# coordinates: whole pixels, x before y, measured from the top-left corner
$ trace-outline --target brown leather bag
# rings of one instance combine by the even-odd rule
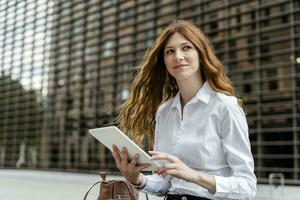
[[[94,186],[100,183],[100,191],[97,200],[117,199],[123,200],[121,199],[128,200],[138,200],[138,197],[139,193],[128,181],[124,180],[106,180],[107,173],[100,173],[100,175],[102,179],[101,181],[97,182],[91,186],[84,197],[84,200],[86,200],[89,192]]]

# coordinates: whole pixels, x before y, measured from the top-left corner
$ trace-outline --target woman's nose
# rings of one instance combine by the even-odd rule
[[[182,52],[178,50],[177,52],[176,50],[176,60],[183,60],[184,57],[183,52]]]

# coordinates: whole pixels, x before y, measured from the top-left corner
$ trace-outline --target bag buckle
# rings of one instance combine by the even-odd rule
[[[101,177],[104,182],[106,179],[107,173],[105,172],[100,172],[99,174]]]

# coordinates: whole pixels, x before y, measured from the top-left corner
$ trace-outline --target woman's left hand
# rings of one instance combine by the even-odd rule
[[[156,173],[159,175],[164,175],[162,176],[170,175],[177,178],[192,182],[201,186],[207,189],[212,194],[216,192],[216,185],[215,178],[211,175],[198,171],[192,169],[185,164],[178,158],[175,156],[166,153],[154,151],[149,151],[149,152],[152,156],[152,160],[165,160],[170,162],[161,167],[157,169]]]
[[[186,180],[187,181],[194,182],[195,177],[197,177],[197,172],[189,167],[185,164],[178,158],[172,155],[166,153],[154,151],[149,151],[149,152],[152,156],[152,160],[164,160],[169,161],[168,163],[161,167],[157,169],[156,173],[159,175],[164,175],[162,176],[170,175],[174,177],[175,177]]]

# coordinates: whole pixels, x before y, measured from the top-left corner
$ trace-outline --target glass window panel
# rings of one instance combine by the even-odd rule
[[[117,105],[127,98],[128,89],[137,70],[136,66],[142,59],[147,49],[152,46],[155,38],[163,27],[175,19],[177,15],[196,22],[210,38],[226,67],[233,83],[247,108],[250,133],[255,160],[261,167],[257,169],[258,181],[267,178],[273,167],[285,167],[288,182],[300,183],[293,170],[295,160],[289,144],[281,144],[282,140],[292,142],[297,127],[291,127],[294,120],[292,113],[299,113],[293,108],[280,105],[283,101],[287,105],[293,105],[300,97],[297,87],[300,85],[299,76],[292,74],[299,71],[297,58],[299,53],[293,51],[299,47],[298,34],[300,30],[296,20],[300,19],[296,1],[292,2],[295,6],[294,13],[290,14],[291,2],[259,1],[189,1],[191,2],[169,0],[157,1],[58,1],[36,0],[25,1],[3,0],[0,4],[0,23],[0,70],[22,84],[22,91],[14,88],[13,84],[6,84],[3,88],[15,99],[19,98],[22,103],[22,116],[13,116],[14,120],[19,122],[18,127],[21,131],[36,129],[33,127],[44,127],[43,134],[35,138],[37,142],[45,135],[52,137],[47,140],[49,146],[47,166],[57,169],[97,169],[97,167],[114,169],[113,163],[108,162],[104,150],[100,157],[98,144],[87,145],[89,149],[79,145],[71,152],[57,150],[64,148],[57,138],[65,138],[67,142],[71,135],[78,135],[78,141],[84,137],[88,126],[98,127],[113,121]],[[18,147],[6,142],[6,148],[16,149],[5,162],[16,163]],[[30,113],[42,122],[39,126],[27,126],[31,120],[26,118]],[[35,112],[36,100],[39,107],[46,114],[40,117]],[[268,147],[278,153],[286,155],[289,159],[283,159],[278,155],[268,152]],[[20,141],[15,131],[9,137]],[[17,103],[12,103],[14,109],[9,113],[15,113]],[[89,154],[77,156],[78,150]],[[75,158],[60,160],[60,157],[68,158],[73,156]],[[288,160],[284,165],[276,163]],[[37,90],[35,95],[28,89]],[[84,156],[88,160],[79,160]],[[37,166],[42,166],[40,159]],[[71,149],[67,144],[65,149]],[[40,153],[37,158],[42,158]]]

